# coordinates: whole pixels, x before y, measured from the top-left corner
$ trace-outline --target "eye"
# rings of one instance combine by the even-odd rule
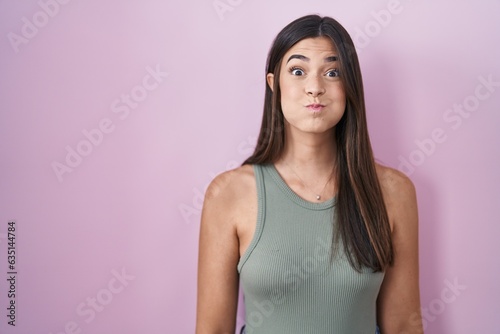
[[[339,77],[339,70],[337,69],[333,69],[331,70],[330,70],[325,74],[329,77]]]
[[[299,76],[300,76],[304,75],[304,71],[301,69],[297,67],[292,67],[289,71],[292,75]]]

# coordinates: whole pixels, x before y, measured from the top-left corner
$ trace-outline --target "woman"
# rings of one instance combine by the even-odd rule
[[[264,112],[261,130],[255,152],[240,167],[217,176],[207,189],[201,221],[196,334],[234,333],[235,328],[238,290],[241,277],[245,299],[246,317],[245,333],[298,333],[375,333],[378,325],[382,334],[401,333],[422,333],[418,277],[418,231],[416,197],[412,182],[398,171],[375,163],[367,130],[361,73],[353,42],[343,27],[332,18],[310,15],[298,19],[286,26],[277,36],[268,55]]]

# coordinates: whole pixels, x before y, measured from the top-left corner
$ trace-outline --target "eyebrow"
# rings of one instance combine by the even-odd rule
[[[309,58],[303,55],[297,54],[293,54],[288,58],[287,63],[291,60],[294,59],[298,59],[307,62],[311,61],[310,60]],[[338,60],[338,57],[336,56],[330,56],[325,58],[325,62],[334,62]]]

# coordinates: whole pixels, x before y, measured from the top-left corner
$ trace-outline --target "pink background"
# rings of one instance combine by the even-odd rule
[[[336,17],[356,40],[364,77],[372,142],[378,160],[409,173],[418,190],[420,219],[421,294],[427,333],[500,333],[500,269],[498,236],[500,232],[500,154],[500,109],[500,43],[500,1],[326,1],[247,1],[243,0],[139,1],[27,1],[1,0],[0,5],[0,285],[0,333],[193,333],[195,320],[197,253],[200,211],[204,189],[217,173],[238,165],[251,153],[259,127],[263,100],[265,58],[272,39],[285,24],[302,15],[316,13]],[[7,326],[7,221],[17,221],[17,327]],[[66,165],[67,148],[87,154],[57,176],[52,164]],[[451,110],[456,105],[465,104],[463,116]],[[85,129],[94,135],[92,144],[84,136]],[[128,94],[138,102],[121,102]],[[482,82],[489,80],[497,83],[487,88]],[[454,282],[461,287],[452,291],[448,286]],[[89,298],[98,300],[95,312]],[[154,80],[148,72],[161,71]],[[217,11],[213,4],[226,7]]]

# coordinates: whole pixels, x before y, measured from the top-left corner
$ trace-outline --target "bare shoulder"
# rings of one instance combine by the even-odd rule
[[[205,194],[205,198],[203,206],[203,212],[202,216],[215,216],[216,220],[224,224],[228,224],[237,229],[241,223],[241,218],[246,216],[246,212],[254,207],[251,203],[256,202],[256,189],[254,172],[252,165],[244,165],[239,167],[222,173],[215,177],[209,185]]]
[[[395,169],[378,164],[376,164],[376,168],[377,174],[388,213],[392,230],[403,222],[408,220],[409,216],[415,218],[409,218],[413,221],[416,218],[417,212],[416,193],[414,184],[405,174]]]
[[[377,163],[376,168],[377,174],[384,196],[393,197],[401,197],[414,196],[415,192],[415,187],[411,180],[403,173],[393,168],[381,165]]]
[[[205,196],[205,201],[230,202],[237,200],[244,196],[253,188],[255,188],[255,178],[252,165],[244,165],[234,169],[226,171],[216,176],[208,186]]]

